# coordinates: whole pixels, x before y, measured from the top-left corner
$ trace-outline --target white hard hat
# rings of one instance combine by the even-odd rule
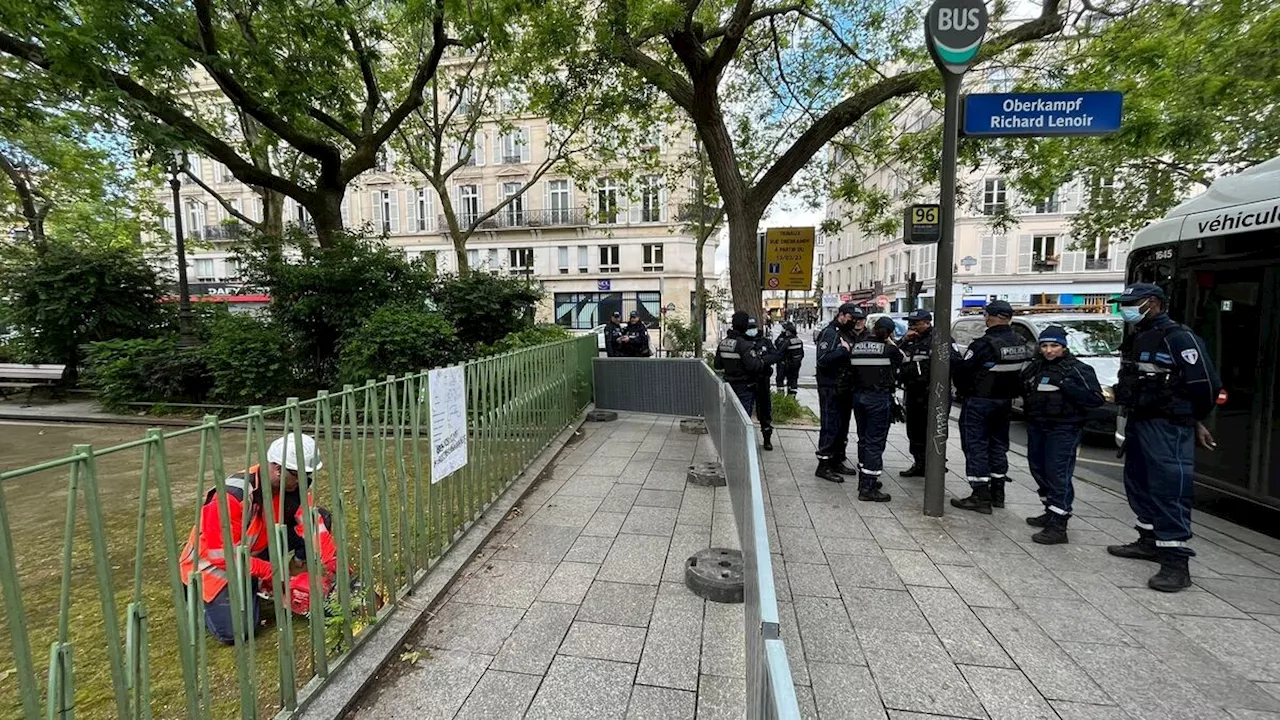
[[[287,470],[298,470],[296,452],[298,443],[293,433],[276,440],[270,445],[267,454],[267,462],[283,466]],[[300,434],[304,462],[302,470],[308,473],[318,471],[323,465],[318,452],[316,441],[310,435]]]

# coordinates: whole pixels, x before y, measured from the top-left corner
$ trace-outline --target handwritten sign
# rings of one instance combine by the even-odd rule
[[[430,434],[432,446],[432,484],[437,483],[467,464],[467,408],[465,374],[462,365],[431,370],[428,375],[428,385],[430,405]]]

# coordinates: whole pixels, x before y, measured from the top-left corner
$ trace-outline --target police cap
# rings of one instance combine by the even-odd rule
[[[1112,299],[1112,302],[1118,302],[1124,304],[1131,303],[1135,303],[1147,298],[1157,298],[1163,302],[1165,299],[1165,294],[1162,288],[1158,285],[1150,283],[1135,283],[1126,287],[1122,294]]]
[[[838,314],[847,314],[851,315],[855,318],[864,318],[866,313],[857,305],[853,303],[843,303],[838,309]]]
[[[1012,318],[1014,314],[1013,308],[1008,302],[1001,300],[996,300],[989,303],[985,306],[984,310],[987,315],[1001,317]]]
[[[892,334],[896,329],[896,325],[890,317],[882,316],[875,321],[874,328],[878,330],[885,330]]]
[[[907,315],[906,320],[909,322],[918,322],[916,321],[932,322],[932,315],[929,311],[922,309],[916,309]]]

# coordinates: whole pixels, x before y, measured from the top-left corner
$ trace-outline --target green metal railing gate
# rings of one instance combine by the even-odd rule
[[[69,456],[0,474],[0,583],[10,656],[0,660],[0,705],[27,719],[114,716],[119,718],[289,716],[395,607],[455,541],[592,399],[591,359],[597,354],[594,335],[472,361],[465,365],[468,412],[468,465],[436,485],[430,483],[431,451],[427,373],[393,377],[269,409],[253,406],[246,415],[221,421],[210,415],[198,426],[167,433],[152,428],[144,438],[103,449],[77,444]],[[255,635],[248,548],[238,548],[227,560],[233,627],[239,640],[232,649],[208,644],[197,574],[189,588],[181,582],[178,557],[205,493],[216,487],[225,548],[232,546],[224,482],[228,472],[264,465],[269,441],[296,430],[314,435],[323,457],[323,469],[300,479],[311,609],[305,618],[291,616],[285,594],[289,577],[285,526],[269,522],[268,551],[272,567],[270,606],[277,618],[272,631]],[[5,496],[10,486],[68,471],[65,520],[55,575],[47,542],[24,550],[16,543]],[[321,506],[329,509],[339,556],[336,592],[326,599],[320,591],[315,526]],[[119,498],[100,491],[104,463],[136,473],[138,493],[134,519]],[[38,683],[32,643],[48,638],[50,650],[45,685]],[[196,452],[193,483],[180,481],[184,468],[169,455],[181,446],[184,453]],[[39,600],[60,574],[56,618]],[[123,584],[118,572],[132,551],[132,584]],[[263,482],[264,506],[272,507],[270,482]],[[80,582],[90,565],[96,584]],[[126,599],[122,633],[118,599]]]

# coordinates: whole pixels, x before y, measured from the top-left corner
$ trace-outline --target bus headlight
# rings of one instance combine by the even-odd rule
[[[1109,403],[1115,403],[1115,396],[1113,388],[1110,386],[1102,386],[1102,393],[1105,401]]]

